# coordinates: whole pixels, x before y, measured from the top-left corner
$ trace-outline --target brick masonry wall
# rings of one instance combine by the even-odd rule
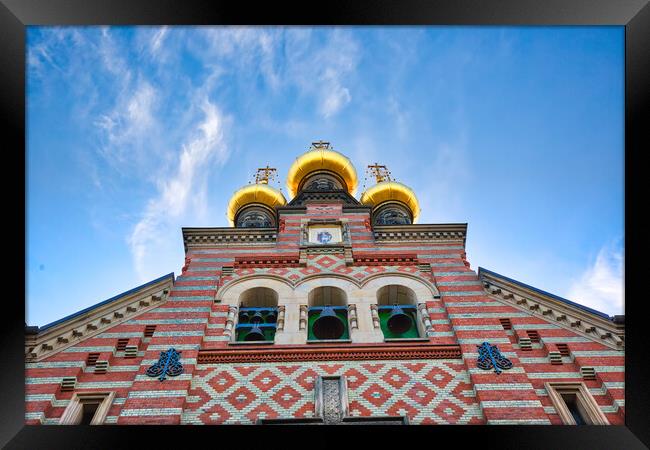
[[[275,244],[189,249],[182,275],[178,277],[166,303],[37,363],[26,363],[26,424],[56,424],[70,401],[73,392],[60,392],[60,381],[63,376],[77,376],[77,392],[115,391],[115,400],[108,413],[107,424],[253,423],[258,417],[306,417],[313,413],[313,377],[317,375],[345,375],[348,379],[351,415],[408,415],[412,423],[561,424],[544,388],[546,381],[582,381],[579,368],[589,366],[596,368],[596,380],[584,382],[611,424],[624,424],[624,353],[497,300],[484,292],[475,272],[468,266],[462,241],[431,242],[376,243],[367,224],[368,214],[344,214],[310,207],[305,215],[286,215]],[[465,360],[292,363],[196,365],[199,348],[227,348],[229,338],[223,335],[228,306],[213,303],[218,289],[239,277],[254,274],[280,275],[294,283],[311,274],[344,275],[360,281],[376,273],[407,274],[435,284],[442,298],[426,301],[433,328],[429,341],[438,344],[460,344]],[[222,267],[234,265],[235,258],[245,256],[299,257],[300,224],[302,218],[342,218],[348,219],[353,253],[416,254],[419,262],[431,264],[432,272],[422,272],[415,266],[347,266],[340,255],[310,255],[307,267],[288,267],[236,269],[231,276],[222,277]],[[180,351],[184,374],[161,382],[145,375],[146,369],[157,361],[160,352],[172,347]],[[496,345],[515,367],[500,374],[476,368],[477,346],[484,340]],[[100,352],[100,360],[109,360],[108,374],[96,374],[84,364],[89,352]],[[518,335],[535,329],[542,339],[529,352],[519,348]],[[571,353],[560,365],[551,365],[547,353],[556,349],[556,343],[567,343]],[[138,346],[137,358],[129,359],[115,349],[118,337]],[[153,338],[143,338],[145,325],[157,325]],[[510,318],[514,330],[505,331],[498,318]]]
[[[474,395],[464,363],[460,360],[437,360],[433,361],[366,361],[319,363],[276,363],[200,365],[196,370],[181,423],[188,424],[252,424],[259,418],[289,418],[314,416],[314,383],[317,376],[343,375],[347,378],[350,416],[390,416],[407,415],[412,424],[484,424],[482,413]]]

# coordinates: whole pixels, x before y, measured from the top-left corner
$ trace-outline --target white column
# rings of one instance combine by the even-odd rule
[[[275,340],[275,344],[304,344],[306,341],[306,332],[300,328],[301,316],[301,305],[294,303],[290,303],[279,306],[278,317],[278,327],[276,331]]]
[[[229,306],[228,314],[226,319],[226,323],[223,335],[226,336],[231,337],[232,335],[233,330],[238,308],[237,306]]]
[[[351,338],[353,343],[383,342],[383,334],[379,328],[375,328],[372,313],[372,307],[374,303],[374,298],[372,299],[364,299],[355,304],[355,312],[357,325],[357,329],[351,329]]]
[[[425,303],[419,303],[417,306],[423,327],[426,335],[429,336],[433,333],[433,329],[428,311]]]

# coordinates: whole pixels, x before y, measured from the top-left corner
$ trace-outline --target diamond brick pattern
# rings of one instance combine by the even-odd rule
[[[274,401],[280,405],[285,409],[288,409],[301,399],[302,396],[300,392],[290,386],[284,386],[277,392],[271,397]]]
[[[273,386],[277,385],[280,380],[281,379],[268,369],[255,377],[252,382],[256,387],[265,392],[272,388]]]
[[[462,395],[462,391],[471,391],[469,376],[462,365],[451,361],[439,360],[422,362],[398,361],[327,363],[282,363],[219,364],[198,366],[192,380],[189,396],[197,400],[187,404],[180,423],[227,424],[252,424],[261,418],[314,417],[314,385],[317,376],[344,375],[347,379],[350,416],[365,416],[408,415],[410,423],[451,424],[486,423],[475,397]]]
[[[391,368],[382,378],[383,381],[395,388],[398,389],[402,387],[410,381],[410,377],[400,370],[396,368]]]
[[[240,387],[227,397],[228,402],[237,409],[243,409],[256,399],[256,395],[244,386],[240,386]]]
[[[368,377],[358,370],[353,368],[348,370],[345,374],[347,383],[349,389],[356,389],[367,381]]]
[[[310,264],[320,268],[328,269],[338,263],[340,264],[342,262],[340,258],[335,259],[329,256],[321,256],[312,260],[310,259]]]
[[[391,397],[391,393],[378,384],[375,383],[368,387],[361,395],[365,399],[374,406],[379,407],[383,405]]]
[[[437,387],[443,387],[447,385],[452,377],[449,373],[443,370],[437,368],[433,368],[427,371],[424,378]]]
[[[407,393],[408,397],[415,402],[422,406],[427,406],[435,396],[435,392],[431,389],[421,383],[416,383]]]

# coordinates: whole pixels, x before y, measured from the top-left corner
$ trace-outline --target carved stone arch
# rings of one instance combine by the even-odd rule
[[[217,293],[215,300],[220,302],[225,305],[238,306],[241,295],[247,290],[260,287],[268,288],[274,291],[278,296],[278,302],[281,304],[294,297],[294,289],[290,282],[278,276],[268,275],[263,275],[255,274],[238,279],[231,282],[222,287]]]
[[[296,290],[300,286],[306,283],[311,282],[316,279],[338,279],[347,282],[357,288],[361,288],[361,283],[356,279],[343,274],[328,273],[326,274],[314,274],[306,276],[295,283]],[[317,284],[316,287],[321,286],[325,284]]]
[[[354,297],[360,289],[360,285],[356,279],[342,275],[329,274],[325,275],[319,274],[309,276],[297,283],[295,289],[296,295],[307,298],[311,291],[319,287],[323,287],[327,286],[334,287],[341,289],[345,292],[349,303],[349,299]]]
[[[426,336],[430,336],[433,331],[429,315],[426,309],[426,302],[434,300],[432,299],[440,294],[436,287],[430,283],[413,275],[407,274],[384,273],[371,276],[364,282],[363,287],[364,291],[373,297],[374,306],[373,319],[375,322],[375,327],[380,328],[380,318],[378,309],[380,306],[380,294],[388,294],[386,288],[390,289],[397,288],[397,291],[393,291],[394,295],[401,287],[409,300],[399,303],[403,304],[411,304],[417,307],[417,319],[414,321],[418,331],[418,337],[423,338]],[[381,330],[385,333],[390,332],[395,332],[395,330]]]
[[[372,275],[365,279],[362,285],[364,291],[372,291],[376,299],[378,290],[387,285],[401,285],[410,289],[414,292],[419,303],[431,301],[440,295],[438,289],[432,284],[426,280],[420,278],[410,274],[381,273]]]

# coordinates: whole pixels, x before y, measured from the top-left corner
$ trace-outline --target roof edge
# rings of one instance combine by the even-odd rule
[[[531,290],[559,301],[564,303],[570,306],[575,307],[604,319],[611,321],[614,321],[615,317],[621,317],[619,316],[610,316],[605,313],[564,298],[516,280],[479,266],[478,271],[478,277],[481,278],[481,274],[485,273],[504,280],[527,289]]]
[[[172,283],[175,281],[174,271],[158,278],[126,291],[81,310],[57,320],[40,327],[37,327],[39,333],[74,318],[91,311],[94,309],[108,304],[126,296],[132,294],[149,286],[160,282],[171,277]]]

